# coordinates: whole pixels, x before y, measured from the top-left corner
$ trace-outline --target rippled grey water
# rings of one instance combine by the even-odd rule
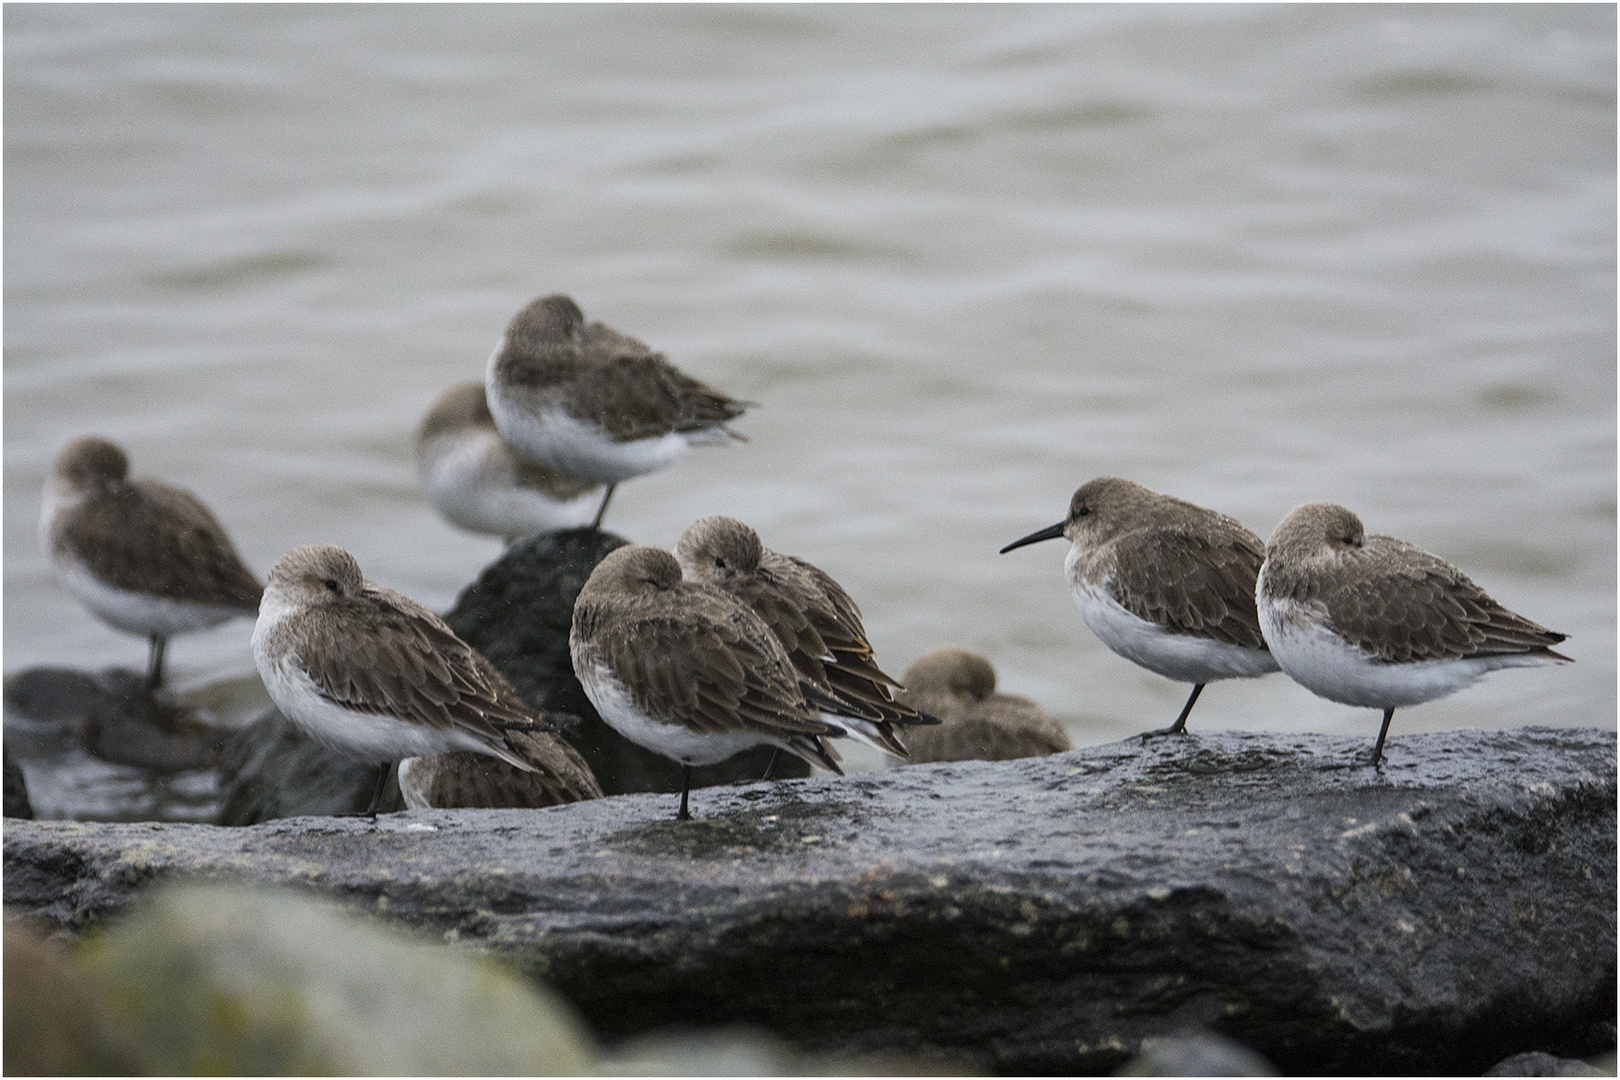
[[[881,661],[895,673],[935,645],[959,644],[990,656],[1006,689],[1038,698],[1085,743],[1168,723],[1186,691],[1112,655],[1086,631],[1066,592],[1060,543],[997,556],[1002,544],[1058,519],[1083,480],[1115,473],[1236,516],[1264,536],[1297,503],[1329,499],[1460,564],[1510,607],[1569,634],[1573,668],[1499,673],[1471,691],[1399,714],[1395,730],[1615,722],[1615,10],[1609,6],[736,6],[37,6],[5,11],[5,667],[140,665],[145,645],[100,626],[50,579],[34,535],[40,484],[59,445],[89,431],[121,441],[141,471],[193,489],[213,507],[258,571],[304,541],[348,546],[371,577],[443,609],[500,547],[443,524],[414,490],[408,437],[422,410],[448,383],[477,377],[507,318],[534,294],[566,290],[594,317],[648,340],[692,374],[760,405],[739,424],[749,444],[706,452],[620,489],[607,523],[634,540],[669,546],[696,516],[729,512],[840,579],[861,604]],[[1192,726],[1367,733],[1378,717],[1322,701],[1277,676],[1207,691]],[[180,686],[252,677],[248,623],[238,623],[170,647]]]

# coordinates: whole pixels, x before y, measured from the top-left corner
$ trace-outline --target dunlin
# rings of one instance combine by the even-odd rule
[[[609,553],[595,568],[575,603],[570,641],[573,666],[580,683],[603,719],[627,739],[680,763],[683,779],[678,820],[687,820],[691,766],[716,763],[755,745],[772,745],[834,772],[840,772],[837,753],[822,738],[843,735],[844,730],[819,718],[803,698],[792,662],[770,627],[741,601],[707,584],[683,580],[679,563],[671,553],[652,547],[626,546]]]
[[[1008,544],[1001,553],[1035,542],[1061,537],[1072,541],[1064,566],[1073,596],[1088,627],[1114,652],[1166,678],[1195,685],[1174,725],[1144,733],[1142,738],[1185,733],[1186,719],[1208,681],[1257,677],[1279,669],[1260,632],[1253,587],[1266,550],[1258,537],[1231,518],[1121,479],[1106,477],[1088,482],[1074,493],[1066,520]]]
[[[996,673],[987,658],[961,649],[947,648],[931,651],[905,671],[903,701],[940,719],[941,725],[906,733],[912,762],[979,760],[1006,760],[1065,752],[1073,747],[1063,727],[1030,698],[996,692]]]
[[[434,507],[451,523],[472,532],[503,537],[509,545],[522,537],[590,524],[600,499],[597,482],[562,474],[519,458],[500,435],[488,407],[485,387],[478,383],[463,383],[446,390],[426,412],[416,433],[415,454],[418,481]]]
[[[92,437],[76,439],[62,449],[44,489],[40,525],[40,542],[59,581],[97,616],[117,629],[150,638],[147,691],[160,687],[167,638],[215,626],[233,617],[250,616],[258,609],[262,586],[242,562],[227,535],[210,511],[190,493],[149,479],[128,477],[128,458],[116,444]]]
[[[478,753],[455,752],[431,756],[405,758],[398,765],[398,785],[408,809],[490,808],[537,808],[602,797],[603,792],[585,760],[559,736],[547,731],[511,731],[507,733],[508,745],[534,766],[532,771],[517,770],[502,760]]]
[[[507,730],[545,726],[492,665],[458,637],[438,616],[401,594],[365,580],[355,558],[339,547],[316,545],[292,549],[272,568],[253,635],[254,656],[266,689],[281,712],[319,740],[356,759],[384,765],[414,756],[468,751],[496,757],[525,772],[537,770],[510,742]]]
[[[696,445],[721,444],[741,437],[724,426],[744,412],[747,405],[688,377],[641,342],[598,323],[586,324],[580,308],[567,296],[551,295],[533,301],[514,316],[489,362],[486,380],[488,405],[501,434],[522,457],[561,473],[608,485],[595,521],[599,525],[616,483],[667,466]]]
[[[1567,638],[1507,610],[1453,565],[1407,542],[1381,535],[1367,536],[1357,515],[1342,507],[1319,502],[1294,509],[1273,532],[1256,589],[1262,631],[1283,671],[1317,695],[1342,704],[1385,710],[1371,762],[1378,765],[1395,708],[1427,702],[1471,685],[1491,670],[1572,661],[1550,647]]]
[[[780,640],[794,666],[806,702],[857,739],[904,760],[908,751],[896,728],[938,722],[895,698],[901,685],[878,668],[856,604],[836,581],[811,563],[764,548],[755,530],[738,519],[713,515],[691,524],[678,540],[676,554],[686,579],[707,583],[737,598],[759,615]]]

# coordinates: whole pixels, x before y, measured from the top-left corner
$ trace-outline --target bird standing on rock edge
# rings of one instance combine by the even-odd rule
[[[1284,672],[1318,696],[1343,704],[1385,711],[1370,763],[1378,767],[1395,708],[1433,700],[1469,686],[1494,669],[1574,662],[1550,647],[1567,638],[1506,609],[1452,564],[1403,540],[1381,535],[1368,536],[1356,514],[1335,504],[1319,503],[1297,507],[1276,527],[1256,587],[1259,616],[1265,637]]]
[[[803,698],[793,664],[768,625],[739,600],[706,584],[684,580],[675,557],[663,549],[632,545],[613,550],[596,566],[574,605],[570,644],[573,667],[583,689],[603,720],[625,737],[682,765],[682,788],[677,820],[687,820],[691,767],[716,763],[756,745],[771,745],[838,774],[842,772],[836,751],[822,740],[846,734],[843,729],[819,718]]]
[[[1003,554],[1028,544],[1060,537],[1072,541],[1064,569],[1075,601],[1088,627],[1114,652],[1161,676],[1195,684],[1178,719],[1168,728],[1145,732],[1141,739],[1184,734],[1187,718],[1206,684],[1219,679],[1259,677],[1279,669],[1263,638],[1255,605],[1255,582],[1266,552],[1260,539],[1233,519],[1121,478],[1103,477],[1088,482],[1074,493],[1066,520],[1019,539],[1001,549]]]

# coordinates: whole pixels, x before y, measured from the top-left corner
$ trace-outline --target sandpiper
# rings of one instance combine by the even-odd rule
[[[533,771],[519,771],[500,759],[477,753],[461,752],[406,758],[398,764],[398,785],[408,809],[490,808],[537,808],[602,797],[603,791],[585,760],[557,734],[539,730],[506,732],[508,745],[534,766]]]
[[[493,756],[525,772],[537,770],[510,742],[507,731],[545,726],[499,672],[434,614],[403,595],[365,580],[356,559],[341,548],[321,544],[293,548],[272,568],[253,635],[254,656],[265,686],[279,710],[313,737],[358,760],[385,765],[408,757],[467,751]],[[382,791],[386,771],[379,774],[377,797]]]
[[[519,455],[555,471],[608,486],[595,519],[598,526],[617,482],[667,466],[693,447],[743,439],[725,426],[748,406],[685,375],[643,343],[599,323],[586,324],[580,308],[566,295],[550,295],[535,300],[516,313],[490,359],[486,379],[488,406],[501,433]]]
[[[232,618],[251,615],[258,609],[262,586],[243,563],[221,525],[196,496],[150,479],[128,477],[129,461],[123,450],[104,438],[86,437],[69,442],[59,453],[43,493],[39,540],[59,581],[97,616],[117,629],[150,638],[146,689],[150,694],[161,686],[167,638],[211,627]]]
[[[570,640],[573,668],[601,718],[630,740],[682,765],[682,790],[677,820],[687,820],[691,767],[716,763],[754,745],[772,745],[832,771],[841,772],[837,752],[822,739],[844,735],[843,729],[819,718],[803,698],[793,664],[769,626],[742,602],[710,585],[682,579],[680,564],[671,553],[652,547],[626,546],[609,553],[596,567],[575,602]]]
[[[756,531],[738,519],[713,515],[692,523],[678,540],[676,554],[686,579],[709,584],[736,597],[762,618],[782,644],[794,666],[804,698],[817,711],[856,738],[900,759],[907,759],[907,747],[895,727],[938,723],[895,698],[902,685],[878,668],[856,604],[836,581],[811,563],[764,547]]]
[[[1090,481],[1075,491],[1065,520],[1008,544],[1001,552],[1060,536],[1072,541],[1064,566],[1075,601],[1088,627],[1114,652],[1166,678],[1195,685],[1174,725],[1144,733],[1142,738],[1185,733],[1186,720],[1206,683],[1222,679],[1258,677],[1279,669],[1261,633],[1254,597],[1254,584],[1266,550],[1260,539],[1233,519],[1123,479],[1106,477]]]
[[[1380,535],[1367,536],[1360,518],[1340,505],[1317,503],[1297,507],[1276,527],[1257,584],[1258,611],[1264,635],[1284,672],[1317,695],[1342,704],[1385,710],[1371,763],[1378,766],[1395,708],[1426,702],[1466,688],[1494,669],[1573,661],[1550,648],[1567,637],[1509,611],[1450,563],[1402,540]]]
[[[996,674],[990,662],[980,655],[957,648],[941,648],[917,660],[905,671],[902,700],[939,718],[941,725],[906,733],[911,760],[917,763],[970,760],[1007,760],[1069,751],[1073,746],[1063,727],[1032,700],[1021,696],[995,692]]]
[[[503,537],[509,545],[522,537],[590,524],[600,499],[597,482],[556,472],[518,457],[500,434],[490,413],[484,384],[468,382],[451,387],[435,401],[424,416],[415,436],[415,455],[418,480],[433,506],[451,523],[472,532]]]

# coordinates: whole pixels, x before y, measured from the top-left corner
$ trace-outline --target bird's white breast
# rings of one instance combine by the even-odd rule
[[[710,734],[695,733],[681,724],[662,722],[650,716],[637,707],[621,681],[603,664],[587,661],[575,665],[582,687],[603,720],[631,742],[685,765],[704,765],[717,763],[754,746],[780,742],[762,734],[744,731]]]
[[[1112,651],[1157,674],[1180,682],[1205,683],[1222,679],[1258,677],[1278,670],[1278,662],[1265,651],[1200,637],[1174,633],[1125,609],[1110,593],[1106,583],[1091,582],[1077,572],[1077,549],[1072,549],[1065,565],[1073,597],[1085,623]]]

